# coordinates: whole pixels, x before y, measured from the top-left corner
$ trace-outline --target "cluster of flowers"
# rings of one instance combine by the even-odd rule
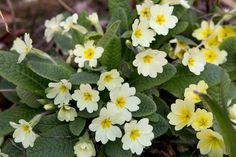
[[[225,62],[226,62],[227,52],[224,50],[220,50],[219,47],[222,42],[226,39],[228,38],[236,35],[236,31],[233,27],[228,25],[224,26],[222,26],[219,24],[215,25],[212,21],[202,21],[201,26],[200,28],[196,29],[193,33],[193,38],[194,36],[197,40],[201,41],[201,44],[196,47],[192,48],[190,48],[188,44],[181,41],[176,40],[173,42],[177,42],[176,47],[174,51],[176,57],[183,60],[182,61],[183,65],[188,66],[191,72],[192,72],[197,75],[198,75],[203,71],[206,64],[207,63],[213,64],[215,65],[219,65]]]
[[[107,103],[106,107],[102,107],[99,114],[99,117],[95,118],[89,126],[90,131],[95,132],[95,140],[104,144],[109,141],[114,141],[118,138],[122,138],[123,147],[124,151],[131,149],[132,153],[141,154],[144,147],[151,145],[151,141],[154,137],[153,128],[149,123],[149,119],[145,118],[138,121],[136,120],[132,120],[132,112],[137,111],[141,102],[139,98],[135,96],[136,91],[134,87],[130,87],[128,83],[123,83],[124,80],[116,69],[102,73],[98,82],[97,81],[98,89],[101,91],[105,89],[109,90],[110,101]],[[71,106],[70,102],[72,99],[76,101],[77,106],[80,111],[86,110],[89,113],[99,110],[98,103],[100,99],[98,91],[94,89],[88,84],[81,84],[79,89],[74,90],[74,94],[69,94],[72,87],[71,83],[64,79],[56,83],[49,83],[49,87],[46,91],[48,99],[54,99],[54,104],[60,108],[57,116],[60,121],[74,121],[78,114],[75,109]],[[27,122],[24,120],[20,120],[18,124],[10,122],[11,126],[16,129],[13,135],[15,142],[22,142],[24,147],[33,146],[37,136],[32,130],[35,122]],[[94,145],[88,138],[82,137],[82,139],[74,146],[76,156],[80,156],[81,152],[85,153],[84,151],[94,156]],[[125,135],[122,137],[122,131],[118,125],[124,125]],[[81,144],[85,142],[89,145],[90,151],[87,150],[88,147],[82,147]]]
[[[192,84],[187,88],[185,90],[184,95],[185,99],[183,100],[177,99],[175,103],[171,105],[171,111],[168,115],[167,117],[169,121],[170,124],[175,126],[175,130],[177,131],[182,129],[186,126],[190,126],[191,125],[193,129],[197,132],[196,137],[200,140],[197,146],[198,149],[200,149],[201,154],[207,154],[211,157],[222,156],[227,153],[226,152],[224,141],[222,135],[217,132],[212,130],[211,128],[213,125],[213,114],[204,109],[197,108],[196,112],[195,109],[196,105],[194,104],[201,102],[201,99],[197,93],[198,92],[203,94],[207,94],[208,85],[203,81],[199,81],[197,85],[193,84]]]
[[[168,55],[165,52],[156,50],[148,49],[145,50],[144,47],[149,47],[152,41],[154,41],[156,34],[161,35],[167,35],[170,29],[174,28],[178,22],[178,18],[172,14],[174,7],[169,5],[166,1],[165,4],[155,4],[150,0],[145,0],[143,4],[136,6],[139,17],[139,19],[136,19],[133,24],[132,27],[133,32],[131,37],[132,41],[132,45],[136,47],[141,47],[141,52],[137,54],[134,61],[133,60],[133,65],[138,68],[138,73],[146,77],[147,76],[154,78],[156,77],[158,73],[163,73],[163,66],[169,62],[164,58]]]

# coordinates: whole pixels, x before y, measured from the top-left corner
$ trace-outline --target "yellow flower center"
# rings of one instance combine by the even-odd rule
[[[210,136],[208,140],[209,140],[208,143],[210,146],[211,144],[213,148],[217,148],[221,145],[221,141],[216,137],[214,136]]]
[[[201,118],[197,120],[198,127],[201,128],[206,128],[208,124],[208,120],[207,117],[201,117]]]
[[[103,82],[109,83],[113,78],[110,74],[108,75],[106,75],[103,80],[105,81]]]
[[[220,44],[219,40],[218,40],[217,36],[214,36],[210,38],[206,41],[206,45],[210,47],[215,46],[219,46]]]
[[[30,49],[27,47],[26,46],[25,51],[26,54],[29,53]]]
[[[153,57],[149,55],[147,55],[143,57],[143,60],[145,64],[149,64],[153,61]]]
[[[111,127],[111,120],[109,118],[105,118],[107,119],[102,120],[101,125],[103,129],[106,129]]]
[[[188,109],[183,108],[181,111],[181,114],[179,116],[180,121],[183,123],[188,123],[192,116],[192,115]]]
[[[188,62],[188,66],[194,66],[195,60],[193,58],[189,58]]]
[[[141,136],[140,131],[141,130],[136,129],[134,131],[133,129],[130,133],[130,138],[134,141],[135,141]]]
[[[145,18],[149,18],[150,16],[150,10],[147,6],[146,8],[143,8],[141,12],[141,17]]]
[[[66,93],[68,90],[66,86],[62,84],[59,89],[61,91],[59,92]]]
[[[214,63],[215,59],[216,61],[217,55],[213,50],[210,50],[204,53],[206,61],[210,63]]]
[[[208,38],[209,36],[210,34],[211,36],[212,30],[210,28],[206,28],[206,29],[202,31],[202,35],[204,39]]]
[[[24,133],[28,134],[26,133],[30,133],[30,126],[28,125],[22,125],[22,131],[23,129]]]
[[[89,60],[93,59],[95,53],[93,49],[91,48],[86,48],[88,49],[84,50],[84,55],[85,59]]]
[[[156,23],[161,26],[166,22],[166,17],[165,19],[164,15],[160,15],[156,16]]]
[[[85,101],[92,101],[92,94],[87,92],[86,93],[85,92],[83,96]]]
[[[125,99],[122,97],[118,97],[120,98],[117,98],[115,103],[118,108],[124,108],[124,107],[126,103]]]
[[[142,33],[141,29],[136,29],[134,33],[135,37],[139,39],[142,37]]]

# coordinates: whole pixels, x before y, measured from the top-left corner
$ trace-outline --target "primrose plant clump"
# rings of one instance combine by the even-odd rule
[[[14,40],[11,50],[0,52],[0,75],[5,79],[0,87],[9,88],[15,88],[16,92],[2,94],[16,105],[0,114],[0,128],[1,146],[0,156],[9,157],[23,156],[32,157],[134,157],[150,155],[150,150],[160,148],[161,143],[167,143],[175,148],[179,145],[184,148],[175,156],[190,156],[207,155],[211,157],[236,156],[235,144],[236,138],[236,87],[234,83],[236,79],[236,27],[229,22],[235,17],[235,11],[219,12],[214,12],[213,15],[203,16],[194,9],[192,0],[181,0],[177,1],[165,0],[145,0],[137,4],[135,9],[130,8],[127,0],[108,0],[109,18],[106,26],[101,26],[98,14],[96,12],[89,14],[85,11],[73,14],[63,13],[45,21],[45,32],[44,36],[46,41],[55,43],[55,48],[46,53],[36,47],[28,32]]]

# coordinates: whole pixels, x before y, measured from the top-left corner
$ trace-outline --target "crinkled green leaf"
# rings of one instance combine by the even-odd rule
[[[75,141],[70,133],[68,125],[59,125],[49,130],[36,139],[34,146],[27,149],[26,153],[27,157],[74,157],[74,154],[73,147],[75,143]]]
[[[71,76],[69,80],[72,84],[78,85],[87,83],[90,84],[96,84],[99,79],[99,75],[94,73],[88,72],[78,72],[80,73],[76,73],[72,75]]]
[[[104,51],[102,56],[100,60],[102,65],[108,68],[108,70],[115,69],[117,69],[119,67],[121,60],[121,43],[120,39],[116,36],[114,36],[109,42],[109,43],[104,46]],[[112,58],[112,62],[111,60]]]
[[[229,73],[233,73],[231,75],[235,77],[232,78],[232,79],[236,79],[236,76],[233,75],[235,75],[236,73],[236,37],[232,37],[230,38],[229,38],[223,41],[221,45],[220,44],[220,49],[223,50],[227,51],[228,55],[227,56],[227,62],[223,64],[223,66]]]
[[[159,118],[158,122],[151,122],[152,127],[153,125],[153,130],[155,138],[159,137],[167,132],[169,128],[169,124],[168,124],[167,120],[160,115],[159,114]]]
[[[65,65],[59,63],[56,65],[52,63],[47,62],[33,61],[29,61],[28,64],[28,66],[32,71],[45,78],[54,81],[60,81],[62,79],[68,79],[73,72],[73,69],[69,69],[67,66],[63,66]]]
[[[127,151],[122,148],[122,143],[119,139],[114,142],[109,142],[104,146],[105,148],[105,153],[106,153],[108,157],[132,157],[132,155],[131,151]]]
[[[156,78],[147,77],[143,77],[145,76],[140,75],[131,79],[130,81],[130,85],[133,87],[135,87],[138,92],[142,91],[153,88],[153,87],[158,86],[169,80],[175,75],[176,71],[175,67],[173,65],[169,64],[168,63],[165,67],[164,65],[163,73],[159,74],[158,73]]]
[[[53,114],[47,115],[41,118],[40,122],[36,125],[35,130],[37,130],[39,132],[46,132],[51,129],[59,125],[61,125],[64,123],[60,121],[57,118],[57,113],[55,113]]]
[[[18,56],[19,55],[12,52],[5,52],[1,51],[0,54],[0,75],[7,80],[18,86],[21,86],[30,91],[35,92],[41,94],[47,86],[48,82],[49,81],[37,75],[28,68],[24,62],[19,64],[17,64]]]
[[[141,101],[141,103],[139,105],[139,110],[134,112],[132,112],[133,117],[143,117],[148,116],[156,112],[156,108],[157,110],[155,102],[152,99],[152,98],[146,95],[141,93],[137,93],[136,95]]]
[[[8,157],[25,157],[24,153],[24,149],[22,148],[18,145],[12,141],[13,142],[9,141],[3,146],[2,151],[2,152],[8,155],[10,156]]]
[[[183,98],[184,90],[191,84],[195,84],[199,82],[200,80],[204,80],[208,85],[210,87],[214,86],[220,83],[221,77],[221,70],[223,69],[218,66],[210,64],[205,65],[205,69],[200,75],[196,75],[190,72],[188,68],[184,66],[179,64],[177,67],[177,72],[175,76],[168,81],[164,83],[161,87],[175,96],[179,98]]]
[[[20,100],[15,90],[16,86],[10,82],[4,79],[3,78],[0,82],[0,89],[13,90],[11,91],[1,92],[4,96],[6,98],[10,101],[16,103],[20,102]]]
[[[70,130],[73,135],[78,136],[80,135],[85,128],[86,120],[86,119],[79,117],[77,117],[74,121],[70,122],[69,127]]]
[[[16,90],[17,94],[21,100],[21,102],[32,108],[37,108],[41,106],[41,104],[36,100],[40,98],[39,96],[34,93],[31,92],[21,87],[17,87]]]

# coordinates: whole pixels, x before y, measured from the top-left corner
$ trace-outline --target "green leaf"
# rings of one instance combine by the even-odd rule
[[[51,129],[59,125],[63,124],[63,122],[60,122],[57,118],[57,114],[55,113],[53,114],[47,115],[41,118],[40,122],[36,125],[35,130],[37,130],[39,132],[46,132]]]
[[[85,40],[85,35],[81,33],[76,30],[72,30],[72,37],[73,47],[75,47],[75,45],[79,44],[83,44]]]
[[[79,117],[78,117],[74,120],[76,121],[70,122],[69,127],[70,130],[73,135],[78,136],[80,135],[85,128],[86,120],[86,119]]]
[[[109,157],[132,157],[132,155],[131,151],[127,151],[122,148],[122,142],[119,140],[114,141],[116,142],[109,142],[104,146],[105,148],[105,152],[108,156]]]
[[[108,0],[108,4],[109,10],[111,14],[111,15],[115,14],[117,8],[123,8],[127,16],[128,15],[129,15],[130,10],[129,5],[127,0]]]
[[[236,37],[233,37],[229,38],[223,41],[221,45],[220,44],[220,49],[223,50],[227,51],[228,55],[227,58],[227,62],[222,65],[227,71],[235,74],[236,72]]]
[[[108,25],[109,28],[109,25],[118,20],[121,20],[120,28],[122,31],[123,32],[124,30],[128,30],[129,26],[128,19],[128,17],[124,8],[119,7],[115,9],[113,14],[112,15],[112,16]]]
[[[110,43],[111,39],[113,39],[114,35],[115,36],[117,31],[118,31],[121,21],[119,20],[117,20],[108,27],[106,32],[103,37],[99,40],[97,45],[100,46],[104,47]]]
[[[72,39],[68,37],[65,35],[63,35],[59,33],[55,34],[54,40],[56,44],[56,47],[60,49],[64,52],[66,52],[73,48],[74,48],[73,45]]]
[[[36,96],[36,94],[24,89],[25,88],[19,87],[17,87],[16,90],[17,94],[21,100],[21,102],[32,108],[37,108],[41,106],[41,104],[36,100],[40,98],[37,94]]]
[[[13,142],[9,141],[3,146],[2,151],[2,152],[8,155],[10,156],[8,157],[25,157],[24,153],[24,149],[23,148],[21,149],[22,148]]]
[[[72,84],[78,85],[86,83],[91,84],[96,84],[99,79],[99,75],[94,73],[86,72],[78,72],[80,73],[76,73],[72,75],[71,76],[69,80]]]
[[[148,116],[156,112],[156,108],[157,110],[155,102],[149,97],[146,95],[141,93],[137,93],[136,95],[141,101],[141,103],[139,105],[139,110],[134,112],[132,112],[133,117],[143,117]]]
[[[28,63],[28,67],[34,72],[42,77],[43,77],[50,80],[55,81],[60,81],[62,79],[68,79],[73,72],[73,71],[74,70],[70,69],[62,64],[58,63],[57,65],[47,62],[33,61],[29,61]]]
[[[159,114],[155,113],[152,114],[146,117],[150,120],[149,121],[153,122],[157,122],[161,119],[160,118]]]
[[[169,114],[170,110],[169,107],[166,102],[162,99],[158,97],[155,97],[154,100],[155,104],[156,102],[157,108],[157,113],[164,117],[165,117]]]
[[[18,86],[21,86],[30,91],[35,92],[41,94],[47,86],[48,82],[49,81],[43,78],[42,78],[34,73],[27,67],[25,63],[23,63],[17,64],[18,56],[18,55],[12,52],[5,52],[1,51],[0,54],[0,75],[7,80]]]
[[[5,99],[6,98],[10,101],[16,103],[20,102],[20,100],[18,96],[14,90],[16,87],[15,85],[4,79],[3,78],[0,82],[0,89],[13,90],[13,91],[0,92],[4,95]]]
[[[230,93],[233,91],[229,91],[229,89],[231,81],[228,74],[227,74],[225,70],[221,69],[220,78],[220,83],[214,86],[210,87],[207,91],[208,94],[217,101],[217,103],[223,106],[226,106],[227,103],[229,99],[228,100],[229,96],[229,92]]]
[[[176,15],[178,19],[181,19],[184,14],[189,10],[184,7],[180,5],[178,5],[174,7],[173,15],[174,13],[175,17]],[[188,0],[188,4],[191,5],[193,4],[194,0]]]
[[[26,153],[27,157],[74,157],[74,154],[73,147],[75,143],[75,142],[72,137],[69,130],[68,125],[59,125],[49,130],[36,139],[34,146],[27,149]]]
[[[159,121],[154,123],[152,121],[151,124],[153,126],[153,130],[155,138],[159,137],[166,133],[167,132],[169,128],[169,124],[168,124],[167,120],[160,115],[159,116]]]
[[[133,87],[135,87],[138,92],[140,92],[154,87],[160,85],[169,80],[175,75],[176,71],[175,67],[173,65],[169,64],[168,63],[165,67],[164,65],[163,73],[159,74],[158,74],[156,78],[145,77],[141,75],[138,76],[131,79],[130,81],[130,85]]]
[[[91,28],[91,24],[89,20],[87,19],[88,15],[89,14],[85,11],[81,11],[79,15],[78,25],[79,24],[83,26],[87,29],[90,30]]]
[[[205,69],[200,75],[196,75],[190,72],[188,68],[184,66],[179,64],[177,67],[177,72],[175,76],[161,86],[161,88],[162,88],[175,96],[179,98],[183,98],[185,88],[186,88],[191,84],[197,84],[200,80],[204,80],[208,85],[210,87],[214,86],[220,83],[221,79],[221,70],[223,69],[218,66],[210,64],[205,65]]]
[[[12,108],[0,113],[0,137],[1,137],[8,134],[13,131],[13,129],[9,124],[10,121],[18,123],[19,119],[25,119],[27,121],[31,120],[35,115],[39,113],[39,112],[34,110],[31,108],[22,105],[20,106],[19,106]]]
[[[102,65],[107,67],[109,69],[107,70],[116,69],[119,67],[121,60],[121,43],[120,39],[116,36],[114,36],[104,48],[104,51],[102,56],[100,60]],[[112,57],[112,62],[111,60]]]

